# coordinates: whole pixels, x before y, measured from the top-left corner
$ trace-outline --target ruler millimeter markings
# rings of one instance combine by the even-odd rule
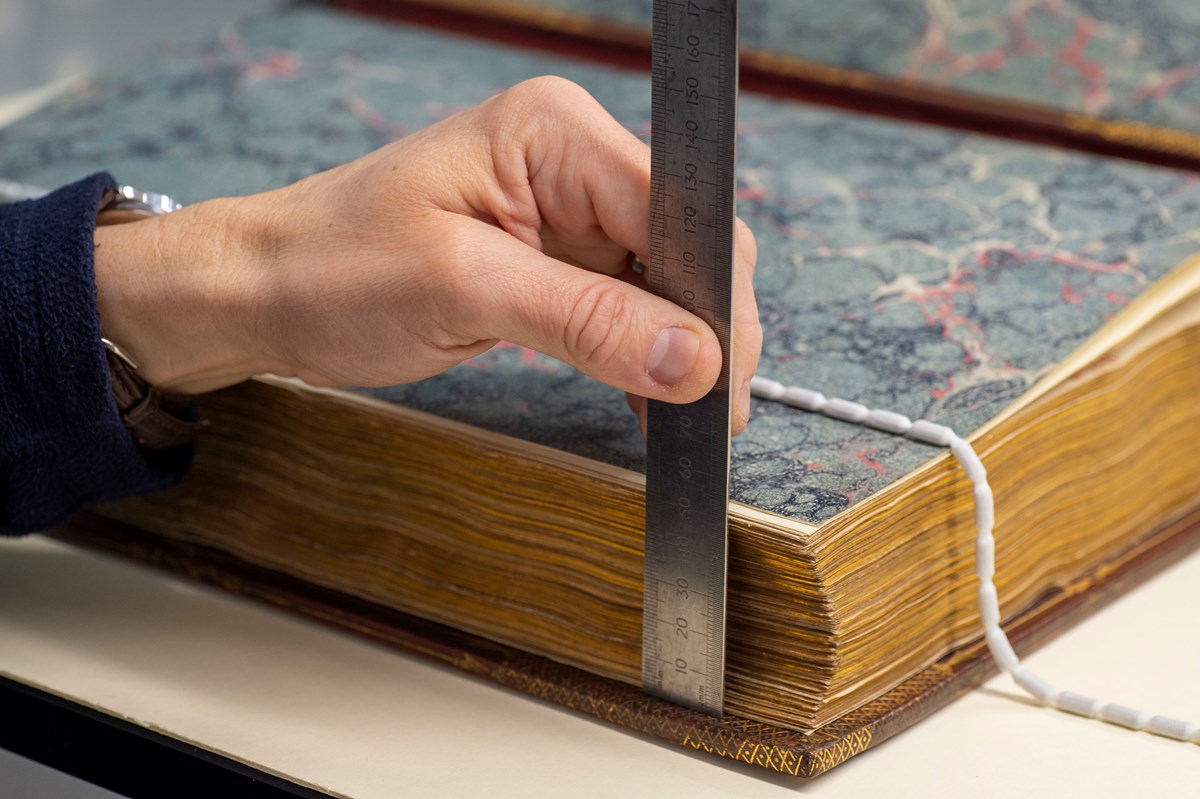
[[[717,333],[722,353],[721,373],[711,393],[685,406],[653,401],[647,405],[647,477],[643,636],[643,689],[649,693],[718,717],[723,712],[730,414],[730,371],[734,252],[737,71],[737,0],[654,0],[650,249],[646,275],[651,290],[701,317]]]

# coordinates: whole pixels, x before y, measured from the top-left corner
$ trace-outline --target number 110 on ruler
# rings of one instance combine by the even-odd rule
[[[655,0],[652,115],[651,235],[646,277],[651,290],[696,314],[713,328],[722,347],[722,371],[713,390],[696,402],[684,406],[652,401],[648,407],[646,541],[643,635],[643,687],[649,693],[719,717],[723,709],[725,611],[730,414],[730,371],[733,268],[737,74],[737,0]]]

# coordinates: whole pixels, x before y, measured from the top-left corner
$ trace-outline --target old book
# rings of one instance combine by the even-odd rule
[[[187,483],[177,490],[101,508],[108,525],[91,519],[62,534],[111,544],[295,606],[530,691],[709,751],[794,773],[818,773],[914,721],[986,668],[978,659],[969,483],[936,448],[761,402],[734,450],[726,721],[711,721],[640,698],[642,441],[618,394],[528,350],[506,345],[429,382],[377,391],[326,391],[267,379],[205,397],[200,409],[212,422]],[[1200,184],[1184,173],[887,122],[747,96],[742,105],[740,212],[760,238],[758,289],[766,338],[761,375],[949,425],[976,443],[997,495],[997,584],[1006,621],[1037,639],[1060,609],[1086,610],[1095,587],[1122,587],[1196,540],[1197,482],[1191,465],[1200,453],[1200,313]],[[129,182],[172,190],[186,200],[267,188],[352,156],[533,74],[560,73],[581,83],[636,132],[645,128],[650,97],[645,77],[307,10],[264,18],[207,43],[177,49],[153,69],[101,81],[0,133],[0,174],[44,186],[107,167]],[[398,611],[445,626],[395,621],[399,634],[379,630]],[[136,139],[116,121],[130,117],[150,126]]]

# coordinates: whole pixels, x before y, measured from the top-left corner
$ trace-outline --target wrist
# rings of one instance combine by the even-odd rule
[[[237,222],[235,207],[244,201],[218,200],[187,207],[169,215],[96,228],[95,276],[101,328],[105,337],[118,343],[138,365],[139,376],[161,390],[178,393],[199,393],[239,382],[270,368],[260,353],[255,334],[264,270],[258,268]]]

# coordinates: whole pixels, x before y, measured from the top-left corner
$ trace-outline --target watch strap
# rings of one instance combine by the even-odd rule
[[[138,375],[132,365],[120,352],[116,346],[104,340],[106,355],[111,376],[114,397],[123,421],[140,448],[151,451],[163,450],[189,443],[197,437],[203,425],[183,418],[178,414],[185,413],[192,401],[191,397],[164,392],[150,385]]]

